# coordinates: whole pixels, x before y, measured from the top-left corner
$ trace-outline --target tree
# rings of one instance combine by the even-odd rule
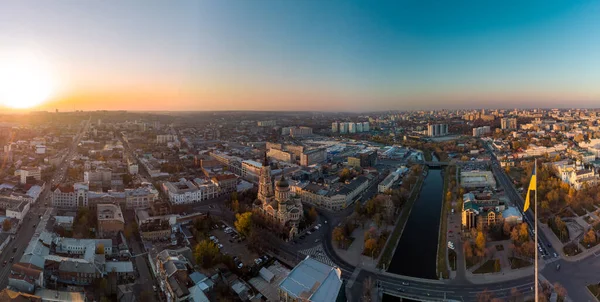
[[[479,251],[483,251],[485,249],[486,241],[485,235],[484,235],[482,231],[478,231],[477,236],[475,242],[476,246]]]
[[[466,258],[468,259],[473,257],[473,250],[470,242],[465,242],[465,244],[463,246],[464,253]]]
[[[494,271],[496,272],[500,272],[501,270],[501,266],[500,261],[499,259],[495,259],[494,264]]]
[[[334,242],[335,240],[340,246],[344,241],[345,243],[345,233],[343,228],[341,227],[335,227],[332,234],[333,238]]]
[[[554,282],[554,290],[557,294],[559,297],[563,298],[567,296],[567,292],[566,288],[563,287],[560,283],[556,282],[555,284]]]
[[[446,201],[449,202],[452,200],[452,192],[450,191],[449,190],[446,194]]]
[[[8,231],[12,228],[12,221],[11,223],[10,219],[6,218],[2,223],[2,227],[3,231],[7,232]]]
[[[232,208],[233,212],[237,213],[239,212],[240,204],[239,206],[239,201],[236,199],[232,201]]]
[[[124,230],[124,234],[127,239],[131,239],[134,234],[137,234],[139,228],[137,223],[135,222],[130,222],[128,223],[127,223]]]
[[[202,240],[195,246],[194,251],[194,255],[196,262],[204,268],[209,268],[216,264],[219,254],[219,250],[215,243],[209,240]]]
[[[133,181],[133,177],[129,174],[128,173],[124,173],[122,176],[122,180],[125,186],[127,187],[131,186]]]
[[[371,238],[365,241],[365,251],[370,254],[374,253],[374,252],[377,247],[377,241],[375,238]]]
[[[503,225],[503,231],[504,235],[508,236],[509,235],[511,234],[511,225],[507,222],[505,221]]]
[[[239,233],[247,237],[250,233],[252,220],[252,212],[246,212],[241,214],[236,214],[236,220],[234,224],[235,228],[237,229]]]
[[[596,236],[595,232],[593,228],[591,228],[584,236],[584,243],[588,245],[594,245],[596,242]]]
[[[316,207],[311,207],[308,213],[308,217],[311,225],[313,223],[317,220],[318,217],[318,214],[315,208]]]
[[[528,227],[526,223],[521,223],[519,227],[519,238],[521,242],[524,242],[528,240],[529,236]]]

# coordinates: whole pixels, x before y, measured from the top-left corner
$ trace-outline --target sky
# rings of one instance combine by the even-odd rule
[[[355,111],[474,108],[550,107],[600,107],[600,1],[470,1],[413,1],[231,0],[155,1],[151,0],[49,1],[5,0],[0,11],[0,52],[35,53],[52,76],[53,91],[37,109],[58,110],[300,110]],[[35,84],[24,89],[36,89]]]

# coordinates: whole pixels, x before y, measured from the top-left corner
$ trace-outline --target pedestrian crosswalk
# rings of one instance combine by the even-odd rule
[[[322,244],[303,250],[299,251],[302,255],[310,256],[316,260],[333,267],[334,266],[336,266],[332,260],[327,256],[323,248]]]

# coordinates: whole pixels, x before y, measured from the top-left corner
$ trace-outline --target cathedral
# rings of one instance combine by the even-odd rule
[[[266,217],[277,222],[281,225],[291,227],[290,233],[290,237],[296,236],[298,230],[298,225],[303,215],[303,207],[300,198],[292,197],[289,184],[283,175],[280,180],[276,181],[274,187],[271,177],[271,170],[265,153],[265,159],[260,172],[259,188],[258,193],[258,199],[255,205],[255,209]]]

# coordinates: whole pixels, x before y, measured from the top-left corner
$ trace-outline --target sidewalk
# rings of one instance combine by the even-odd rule
[[[354,237],[354,240],[350,246],[346,250],[338,248],[336,242],[332,241],[332,245],[336,254],[345,261],[350,264],[357,267],[357,268],[361,268],[373,270],[377,270],[376,266],[383,252],[380,253],[379,257],[373,259],[369,256],[362,255],[362,251],[364,250],[364,235],[366,231],[370,228],[373,223],[372,221],[370,225],[365,225],[365,229],[358,227],[352,232],[351,236]],[[393,225],[388,225],[386,228],[389,232],[393,231]]]
[[[539,222],[538,227],[541,227],[542,231],[545,233],[546,237],[551,243],[554,248],[558,253],[564,261],[572,262],[576,262],[584,259],[590,256],[594,256],[595,254],[600,253],[600,244],[588,249],[583,248],[578,242],[579,247],[582,248],[582,252],[580,254],[573,256],[567,256],[564,254],[563,247],[564,245],[547,225],[540,223]]]
[[[467,279],[471,282],[475,284],[480,284],[493,283],[511,280],[529,276],[533,276],[534,270],[534,266],[532,265],[527,267],[515,270],[511,269],[497,273],[478,274],[474,274],[471,272],[480,266],[475,266],[471,269],[466,272]],[[545,261],[538,261],[538,270],[541,271],[545,268]]]

